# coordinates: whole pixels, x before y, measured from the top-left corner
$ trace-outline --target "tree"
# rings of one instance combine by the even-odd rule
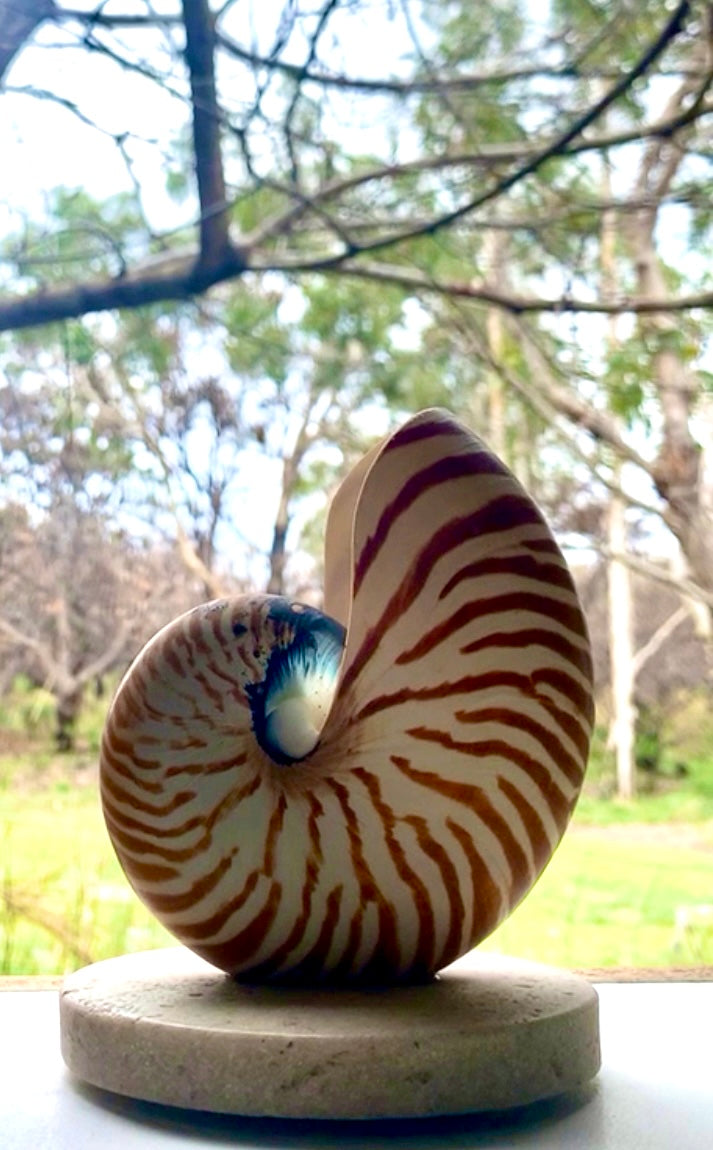
[[[417,360],[392,344],[403,323],[403,294],[389,287],[374,294],[364,282],[335,283],[315,275],[298,290],[245,281],[226,286],[209,300],[135,309],[109,316],[90,316],[6,335],[0,351],[0,409],[5,411],[5,430],[0,435],[0,467],[37,506],[49,507],[61,484],[79,502],[91,486],[94,504],[105,499],[101,514],[144,537],[174,543],[190,578],[200,580],[206,597],[218,597],[232,587],[266,586],[273,593],[288,590],[288,547],[298,543],[292,527],[299,501],[311,491],[306,469],[321,462],[320,487],[325,487],[324,452],[329,448],[333,462],[330,481],[342,467],[344,452],[353,456],[362,445],[353,422],[365,403],[380,409],[405,386],[405,375]],[[118,248],[137,231],[137,214],[121,194],[99,204],[83,193],[60,192],[48,197],[49,220],[63,238],[62,253],[79,270],[83,262],[106,259],[106,253],[86,253],[77,237],[91,226]],[[251,495],[255,471],[271,477]],[[257,501],[261,505],[259,540],[254,537]],[[68,460],[77,456],[72,479],[67,472]],[[37,272],[28,270],[26,280],[42,282]],[[264,530],[273,521],[271,539]]]
[[[145,636],[197,598],[185,579],[179,582],[170,549],[151,546],[131,538],[120,523],[127,513],[126,486],[132,477],[133,461],[130,446],[116,417],[106,418],[91,383],[92,345],[84,325],[72,324],[61,329],[64,341],[26,337],[6,349],[5,382],[0,385],[0,575],[0,647],[4,662],[51,692],[56,702],[56,741],[59,749],[70,749],[87,686],[125,664]]]
[[[91,124],[101,119],[89,93],[82,100],[42,85],[35,60],[73,52],[65,37],[78,36],[77,53],[97,61],[117,97],[131,77],[169,92],[184,118],[172,152],[171,177],[175,190],[187,192],[185,226],[170,232],[146,225],[120,242],[93,222],[86,239],[98,269],[90,275],[65,258],[66,227],[17,238],[5,249],[7,296],[0,301],[0,326],[18,328],[104,309],[219,295],[236,278],[252,289],[269,275],[304,285],[310,275],[398,287],[427,306],[435,322],[421,332],[424,349],[451,339],[446,370],[451,380],[483,372],[503,382],[509,428],[516,428],[525,403],[549,442],[566,443],[570,459],[592,463],[601,488],[621,491],[630,504],[659,515],[677,537],[702,600],[713,602],[710,466],[695,424],[708,378],[703,367],[713,296],[708,266],[689,254],[710,249],[711,16],[705,0],[680,0],[670,11],[652,0],[633,5],[616,0],[593,5],[557,0],[544,13],[516,0],[486,5],[405,1],[398,9],[369,5],[370,43],[383,34],[391,62],[382,75],[366,74],[361,4],[345,6],[326,0],[308,13],[288,4],[273,23],[256,7],[252,24],[241,5],[188,0],[164,10],[30,5],[26,22],[8,21],[4,65],[24,66],[21,98],[62,101],[67,115]],[[604,299],[596,284],[601,217],[613,208],[622,222],[621,284],[616,298]],[[123,130],[100,123],[129,161],[138,208],[144,191],[132,159],[134,124]],[[629,317],[615,358],[604,355],[606,316]],[[496,277],[486,264],[488,249],[503,234],[508,275]],[[596,178],[604,155],[614,171],[612,195],[603,195]],[[42,17],[40,58],[25,37]],[[188,149],[194,176],[187,182],[181,161]],[[672,220],[680,233],[677,249],[667,241]],[[13,98],[13,74],[6,70],[5,99]],[[372,125],[368,140],[357,130],[360,117]]]
[[[122,537],[109,533],[100,519],[67,500],[54,502],[49,515],[33,526],[23,508],[12,506],[1,509],[0,584],[3,606],[0,615],[0,649],[4,658],[15,658],[16,671],[22,669],[35,684],[43,686],[54,696],[56,707],[56,745],[60,751],[73,749],[76,723],[88,685],[99,683],[104,675],[126,665],[144,637],[178,611],[188,606],[190,601],[171,578],[170,555],[142,551]]]
[[[115,273],[74,283],[69,268],[62,284],[49,291],[16,294],[0,303],[2,328],[36,324],[93,310],[188,298],[246,272],[280,271],[292,275],[318,270],[400,283],[411,291],[433,291],[492,302],[514,313],[625,310],[650,315],[711,305],[713,293],[705,287],[678,294],[639,282],[638,292],[614,305],[569,293],[566,275],[560,295],[501,291],[478,276],[434,278],[419,268],[418,241],[502,222],[502,207],[558,166],[574,171],[591,153],[647,140],[661,152],[694,135],[710,116],[707,3],[682,0],[663,19],[660,4],[607,3],[575,20],[576,5],[555,5],[550,26],[519,4],[485,6],[466,20],[461,6],[404,4],[399,12],[370,7],[371,35],[384,32],[398,62],[390,74],[372,79],[351,69],[365,63],[349,45],[365,46],[361,8],[325,0],[308,14],[288,5],[272,26],[229,1],[213,12],[207,0],[187,0],[157,14],[152,7],[78,10],[66,4],[32,3],[24,20],[13,18],[11,0],[1,0],[6,95],[12,94],[10,64],[33,56],[28,35],[41,26],[44,64],[52,50],[73,53],[66,37],[77,36],[80,51],[101,61],[118,98],[123,78],[134,75],[164,86],[183,107],[190,132],[198,210],[193,229],[173,237],[147,234],[137,256],[122,250]],[[473,150],[451,129],[411,159],[390,130],[371,133],[372,155],[354,155],[333,128],[351,103],[364,103],[366,115],[411,132],[413,100],[419,100],[419,121],[496,102],[516,112],[506,133],[480,115],[481,141]],[[687,91],[660,113],[637,94],[637,84],[650,82],[658,70],[680,79]],[[81,104],[43,86],[38,67],[33,81],[19,86],[24,97],[63,102],[68,114],[94,123],[91,94]],[[528,221],[535,233],[572,214],[597,213],[601,203],[550,198],[545,212]],[[131,127],[119,132],[106,129],[130,160]],[[603,115],[616,108],[623,127],[602,132]],[[254,226],[236,226],[235,207],[249,205]],[[629,200],[647,213],[643,188]],[[237,86],[243,95],[237,104],[229,95]],[[694,185],[687,198],[701,202]]]

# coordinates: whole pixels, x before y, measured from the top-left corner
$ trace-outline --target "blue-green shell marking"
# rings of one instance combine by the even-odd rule
[[[271,603],[267,617],[280,639],[267,660],[264,677],[260,682],[248,685],[246,689],[251,709],[253,731],[260,746],[277,764],[286,765],[299,761],[314,749],[333,695],[344,647],[345,628],[337,621],[313,608],[276,597]]]

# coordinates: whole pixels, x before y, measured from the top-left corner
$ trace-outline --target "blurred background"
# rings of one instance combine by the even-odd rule
[[[414,410],[445,406],[490,443],[544,509],[577,580],[590,625],[596,663],[598,720],[587,784],[566,838],[535,890],[484,947],[573,967],[713,964],[713,7],[707,2],[469,0],[107,0],[0,0],[0,874],[0,973],[57,973],[103,957],[171,941],[132,895],[113,856],[97,802],[97,755],[104,716],[121,673],[154,630],[197,601],[247,589],[284,593],[320,605],[324,510],[339,481],[372,442]]]

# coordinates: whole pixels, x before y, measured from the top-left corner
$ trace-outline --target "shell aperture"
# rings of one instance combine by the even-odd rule
[[[330,508],[325,544],[325,609],[328,615],[270,596],[243,596],[203,605],[173,621],[149,642],[123,678],[106,723],[101,756],[102,799],[109,834],[128,878],[143,900],[181,942],[231,974],[252,978],[356,978],[390,980],[423,975],[445,966],[491,933],[536,882],[564,832],[583,781],[593,719],[591,654],[583,613],[566,563],[536,504],[486,445],[444,411],[417,414],[370,452],[345,480]]]
[[[331,705],[344,644],[345,629],[340,623],[312,608],[277,597],[270,606],[269,616],[282,640],[276,643],[269,655],[262,682],[247,685],[246,692],[250,701],[254,730],[258,743],[275,762],[285,765],[302,759],[314,749]]]

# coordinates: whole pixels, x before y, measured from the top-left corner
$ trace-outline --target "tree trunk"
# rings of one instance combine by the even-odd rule
[[[487,373],[488,401],[488,437],[490,446],[500,458],[507,462],[506,419],[506,409],[505,386],[501,373],[494,367],[490,367]],[[486,283],[494,287],[502,286],[503,277],[505,273],[504,262],[504,246],[506,232],[491,230],[484,235],[483,258],[486,269]],[[504,331],[504,322],[501,308],[490,307],[487,311],[486,320],[486,334],[488,349],[495,363],[500,363],[503,357]]]
[[[653,358],[654,380],[660,400],[662,417],[662,439],[654,470],[654,481],[659,492],[669,505],[671,526],[679,541],[695,580],[706,590],[713,590],[713,491],[708,489],[709,477],[702,450],[691,431],[692,414],[699,388],[678,347],[679,335],[676,321],[672,315],[659,314],[640,321],[649,338],[657,341],[658,349]],[[656,221],[652,213],[646,213],[630,229],[639,292],[644,296],[665,292],[666,286],[662,267],[654,246],[653,231]]]
[[[293,495],[303,451],[302,434],[296,443],[293,454],[283,458],[283,467],[279,502],[274,524],[272,540],[269,556],[269,574],[267,588],[267,594],[283,595],[285,590],[285,571],[287,559],[286,541],[290,520],[290,506]]]
[[[75,749],[76,726],[83,702],[84,689],[83,684],[72,691],[58,695],[56,705],[56,721],[55,740],[57,750],[63,754]]]
[[[617,793],[620,798],[630,800],[635,796],[635,730],[636,710],[634,704],[634,657],[632,631],[633,608],[630,572],[624,564],[613,559],[608,566],[608,581],[612,718],[610,729],[610,742],[615,750]],[[609,506],[608,521],[608,543],[614,554],[626,553],[627,539],[624,502],[619,498],[613,497]]]
[[[654,484],[669,507],[669,525],[678,539],[694,579],[704,590],[713,591],[713,474],[703,451],[693,434],[691,425],[697,398],[702,392],[700,381],[691,370],[681,344],[680,322],[673,313],[656,312],[638,317],[640,329],[657,350],[652,358],[653,378],[661,406],[662,428],[661,444],[653,471]],[[656,232],[661,204],[686,156],[685,131],[672,140],[654,138],[645,149],[636,183],[636,193],[650,203],[629,218],[627,234],[634,266],[637,292],[643,298],[666,297],[668,286],[656,245]],[[704,20],[699,26],[699,35],[690,52],[690,64],[709,75],[713,62],[713,43],[709,27]],[[697,95],[695,73],[685,78],[669,99],[664,115],[678,112]]]
[[[609,737],[615,753],[617,789],[618,797],[629,800],[634,797],[636,786],[635,737],[636,712],[634,694],[636,673],[633,648],[633,589],[631,572],[625,564],[614,559],[608,566],[608,615],[610,634],[610,664],[612,715]],[[603,298],[614,298],[620,286],[617,249],[618,221],[614,211],[606,211],[602,217],[600,244],[601,284]],[[628,548],[625,501],[612,493],[608,511],[608,544],[612,555],[626,555]],[[613,316],[609,319],[606,340],[609,355],[620,345],[617,318]],[[611,200],[611,169],[606,156],[602,168],[602,195]],[[621,478],[621,466],[615,467],[615,479],[618,484]]]

